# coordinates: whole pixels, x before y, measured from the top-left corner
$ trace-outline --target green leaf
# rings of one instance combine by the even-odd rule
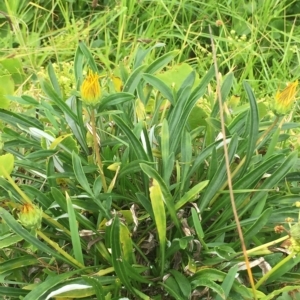
[[[273,156],[276,150],[276,146],[278,142],[281,131],[281,126],[279,126],[272,135],[271,141],[270,142],[268,146],[267,152],[264,156],[264,159],[266,159],[270,157],[272,154]]]
[[[0,249],[7,248],[10,246],[15,244],[23,240],[23,237],[21,237],[17,235],[13,235],[9,234],[11,235],[6,235],[1,237],[0,240]]]
[[[94,287],[89,285],[83,284],[77,284],[67,283],[54,290],[47,296],[46,300],[51,299],[55,296],[57,296],[56,299],[65,298],[69,298],[73,299],[84,298],[94,295],[95,293]]]
[[[270,207],[263,212],[249,229],[243,234],[244,236],[245,241],[248,240],[257,234],[268,222],[271,215],[273,211],[274,210]]]
[[[84,56],[82,51],[80,45],[79,45],[76,50],[74,60],[74,73],[76,81],[76,86],[77,90],[80,90],[80,87],[83,81],[83,72]]]
[[[130,93],[120,92],[118,93],[109,95],[109,96],[103,98],[100,103],[97,109],[100,112],[102,112],[105,108],[118,105],[119,104],[125,103],[134,99],[135,96],[132,94]]]
[[[265,190],[270,189],[277,185],[280,180],[291,170],[295,164],[297,159],[297,151],[295,151],[290,154],[281,165],[277,168],[275,172],[262,183],[260,187],[260,191],[257,191],[254,195],[249,203],[241,213],[240,211],[240,217],[246,212],[250,211],[252,206],[254,206],[260,199],[264,197],[266,193],[268,193],[269,192],[263,190]]]
[[[125,134],[129,140],[131,145],[132,150],[134,151],[137,157],[137,159],[145,160],[148,161],[149,160],[148,156],[145,152],[143,147],[141,143],[137,138],[132,131],[121,118],[115,115],[112,117],[116,124],[116,125],[120,127],[120,128]]]
[[[123,88],[123,92],[125,92],[133,94],[135,90],[140,82],[142,77],[143,71],[145,67],[146,66],[142,65],[141,66],[137,68],[131,73],[129,77],[125,83]]]
[[[176,281],[179,287],[180,291],[182,295],[185,299],[189,299],[191,295],[191,285],[189,281],[183,274],[176,270],[170,270],[171,275],[172,274]]]
[[[32,256],[28,255],[25,255],[23,256],[11,259],[8,260],[0,263],[0,274],[22,268],[24,267],[34,265],[39,263],[38,259]]]
[[[111,235],[110,239],[111,241],[111,245],[112,263],[115,271],[118,277],[122,283],[128,291],[134,293],[133,287],[128,276],[128,273],[126,268],[122,259],[123,257],[121,249],[120,232],[120,222],[118,217],[116,216],[113,221],[111,231]]]
[[[59,83],[55,74],[55,72],[52,64],[51,61],[48,65],[47,71],[48,71],[49,78],[54,89],[54,90],[60,98],[62,98],[62,94]]]
[[[143,61],[146,57],[153,49],[158,48],[164,47],[166,45],[163,43],[156,43],[156,44],[150,47],[147,47],[145,50],[143,47],[139,47],[138,49],[135,57],[133,69],[135,69],[143,63]]]
[[[219,141],[217,141],[204,148],[200,153],[195,159],[192,164],[192,167],[189,168],[189,171],[187,175],[187,181],[188,183],[190,179],[194,174],[200,167],[200,165],[204,162],[206,158],[210,156],[214,148],[216,148],[221,142]],[[187,184],[186,185],[187,187]]]
[[[225,162],[225,158],[223,158],[217,170],[215,175],[209,183],[204,193],[201,197],[199,203],[199,207],[200,211],[203,211],[211,200],[215,194],[219,193],[222,186],[227,179],[227,174]],[[238,142],[238,136],[234,135],[231,140],[229,145],[228,150],[229,161],[231,162],[233,158],[237,148]]]
[[[207,180],[200,182],[194,186],[189,190],[185,194],[181,199],[177,201],[175,205],[175,209],[176,211],[178,210],[187,203],[196,200],[198,197],[200,192],[208,185],[209,181]]]
[[[42,299],[44,299],[46,293],[47,293],[52,290],[52,288],[56,286],[58,284],[65,281],[66,279],[70,278],[80,271],[75,271],[62,273],[55,276],[48,277],[45,281],[38,285],[38,288],[33,289],[32,291],[28,293],[26,297],[23,298],[23,300]]]
[[[59,206],[62,211],[64,212],[68,212],[68,209],[66,204],[66,200],[64,196],[60,190],[54,187],[51,188],[51,193],[53,198]],[[83,228],[88,229],[94,231],[95,229],[95,225],[81,213],[75,210],[76,218],[77,222],[82,225]],[[89,203],[88,206],[86,202],[79,201],[79,203],[76,203],[76,200],[73,200],[75,206],[76,205],[82,208],[82,209],[87,210],[91,209],[92,210],[96,210],[97,206],[93,203]],[[102,207],[103,210],[106,216],[106,213]]]
[[[32,127],[42,129],[43,129],[43,125],[35,118],[34,118],[24,115],[17,114],[0,108],[0,120],[9,124],[15,127],[15,126],[20,125],[23,127],[27,127],[25,128]]]
[[[180,98],[177,99],[176,105],[172,108],[168,117],[168,122],[170,130],[170,151],[175,153],[178,149],[183,130],[184,130],[188,120],[188,118],[192,110],[195,106],[199,98],[203,96],[206,90],[208,84],[214,74],[214,72],[211,68],[208,73],[204,76],[199,85],[191,93],[192,81],[190,86],[186,85],[185,91],[181,91]]]
[[[106,300],[105,296],[106,294],[103,288],[102,289],[102,285],[97,278],[90,276],[85,276],[83,277],[86,282],[92,286],[95,293],[96,298],[100,300]]]
[[[173,170],[174,164],[174,156],[170,161],[169,144],[169,130],[168,123],[166,119],[164,119],[162,123],[161,136],[161,149],[162,161],[163,165],[162,167],[163,179],[166,184],[169,185],[169,180]]]
[[[277,155],[272,157],[266,161],[258,165],[257,167],[247,174],[246,174],[236,182],[233,186],[233,190],[235,191],[246,188],[253,189],[261,179],[261,178],[268,168],[273,168],[284,159],[284,155]],[[223,201],[218,201],[212,207],[211,211],[207,212],[203,218],[205,220],[207,220],[216,214],[220,209],[225,206]],[[238,209],[244,204],[246,200],[253,191],[245,193],[235,194],[235,199],[236,205]],[[232,217],[232,210],[224,210],[220,218],[220,222],[218,226],[222,226],[227,223],[228,219]],[[264,196],[261,196],[259,200],[264,199]],[[226,195],[227,199],[230,198]]]
[[[162,192],[158,183],[154,178],[153,180],[152,187],[150,187],[150,197],[153,211],[156,228],[158,234],[160,249],[160,254],[159,261],[161,268],[161,275],[162,277],[164,271],[165,265],[165,258],[166,236],[166,217],[164,205],[164,201]]]
[[[72,202],[68,194],[66,192],[66,200],[68,212],[68,215],[69,225],[71,233],[72,247],[74,252],[74,256],[77,261],[84,265],[81,243],[79,233],[78,224],[76,218],[75,210],[74,210]]]
[[[83,170],[83,169],[80,158],[79,157],[74,151],[72,154],[72,163],[75,176],[77,180],[81,185],[84,190],[90,195],[93,196],[93,193],[91,189],[88,181]]]
[[[270,292],[269,292],[268,296],[266,296],[259,299],[262,300],[269,300],[274,299],[274,297],[283,293],[288,292],[286,293],[290,292],[292,293],[299,290],[300,289],[300,285],[293,285],[291,286],[286,286],[282,288],[279,288]],[[297,291],[296,294],[299,294]],[[291,298],[286,298],[289,299],[293,299]],[[278,297],[277,299],[279,299]]]
[[[82,101],[78,100],[75,96],[72,96],[65,101],[66,103],[70,108],[77,116],[77,118],[76,122],[67,114],[65,114],[65,118],[67,123],[70,127],[74,135],[82,147],[86,154],[87,156],[89,153],[89,151],[86,140],[86,133],[87,131],[83,121],[82,106]]]
[[[177,282],[173,276],[169,276],[171,277],[168,277],[164,284],[161,284],[168,293],[176,300],[185,300],[187,299],[180,294],[181,291],[179,286]]]
[[[222,103],[224,103],[226,101],[232,87],[234,77],[234,73],[231,72],[227,74],[222,84],[221,89],[221,95]],[[210,116],[213,118],[217,117],[218,114],[220,110],[219,107],[219,101],[216,101]]]
[[[243,168],[241,172],[241,176],[245,173],[252,158],[253,153],[255,149],[259,131],[259,115],[258,111],[257,102],[253,92],[251,88],[247,82],[244,82],[243,84],[250,102],[250,110],[249,121],[246,123],[250,125],[245,127],[248,129],[246,129],[249,133],[247,137],[247,144],[246,159],[244,163]]]
[[[194,274],[191,278],[191,282],[192,282],[199,279],[204,278],[208,279],[212,281],[223,281],[226,275],[227,274],[219,270],[212,268],[204,268],[206,269],[201,269]]]
[[[195,228],[196,232],[197,235],[199,240],[201,241],[204,237],[204,233],[202,228],[201,223],[199,219],[199,216],[196,211],[195,208],[193,208],[191,209],[192,215],[193,225],[194,225],[193,227]]]
[[[10,101],[8,97],[6,96],[10,95],[13,95],[14,93],[14,82],[10,75],[0,75],[1,84],[0,87],[0,108],[8,109]]]
[[[175,105],[175,101],[174,99],[172,90],[161,80],[156,76],[149,74],[143,74],[143,77],[147,83],[148,83],[155,88],[160,91],[160,92],[163,96],[164,97],[169,100],[172,105]]]
[[[153,220],[154,218],[154,214],[152,208],[151,203],[147,197],[142,193],[136,193],[137,198],[138,200],[141,204],[145,210],[150,216]]]
[[[153,74],[158,71],[160,70],[168,64],[175,56],[179,54],[179,50],[175,50],[167,53],[166,53],[158,58],[153,62],[146,68],[145,73]]]
[[[150,178],[152,178],[157,181],[159,185],[162,192],[164,201],[172,219],[172,220],[177,227],[178,228],[180,228],[180,224],[176,214],[173,198],[169,190],[169,189],[159,174],[156,170],[148,165],[142,163],[141,165],[140,163],[141,168],[145,174],[146,173]]]
[[[77,117],[74,113],[69,107],[53,89],[50,84],[46,81],[45,80],[41,80],[40,82],[42,89],[46,94],[60,109],[63,112],[70,116],[73,120],[77,122]]]
[[[200,126],[205,126],[206,124],[206,119],[208,116],[208,112],[204,109],[197,103],[196,104],[193,108],[188,118],[188,124],[191,130],[192,130]]]
[[[221,126],[221,122],[217,119],[209,117],[207,118],[206,119],[207,124],[211,126],[215,131],[220,132],[222,127]],[[225,132],[226,136],[230,136],[231,134],[226,125],[225,126]]]
[[[84,42],[80,41],[79,43],[79,47],[84,57],[85,57],[90,68],[94,73],[97,73],[98,71],[98,69],[93,57],[89,50],[86,46]],[[78,56],[77,58],[77,63],[78,65]],[[78,77],[78,72],[77,75]],[[77,65],[75,66],[77,67]]]
[[[206,287],[210,289],[214,292],[218,294],[221,298],[225,300],[225,294],[223,288],[219,285],[217,284],[213,281],[209,279],[205,278],[199,278],[199,279],[192,281],[192,288],[194,289],[199,286],[201,286]]]
[[[49,147],[50,150],[55,149],[56,149],[57,145],[61,143],[62,143],[63,140],[71,136],[73,134],[64,134],[66,135],[62,135],[57,138],[54,139],[54,141],[52,141],[50,146]]]
[[[28,291],[19,288],[13,287],[6,287],[0,286],[0,296],[2,296],[4,300],[5,298],[3,297],[11,297],[11,299],[20,299],[21,295],[23,298],[27,293],[28,295]]]
[[[131,265],[132,265],[134,261],[133,256],[134,251],[133,246],[132,240],[131,238],[131,234],[128,228],[123,224],[121,224],[120,229],[120,241],[122,246],[123,254],[123,259],[124,259]]]
[[[279,268],[276,269],[276,271],[274,271],[266,281],[266,284],[276,281],[283,282],[281,281],[283,276],[284,275],[298,265],[300,261],[300,256],[299,254],[297,255],[291,259],[290,259],[283,264],[281,264]]]
[[[24,68],[24,66],[21,58],[20,57],[18,58],[9,58],[1,59],[0,63],[10,74],[15,84],[20,85],[24,83],[25,79],[25,75],[23,70]],[[4,83],[1,77],[1,84]]]
[[[10,154],[1,155],[0,158],[0,176],[7,177],[6,175],[10,175],[13,170],[14,166],[14,157],[13,155],[9,153]]]
[[[182,136],[181,147],[181,171],[180,178],[181,176],[180,192],[181,196],[184,191],[186,191],[184,189],[186,185],[187,181],[187,175],[190,169],[190,166],[192,162],[193,145],[190,133],[186,130],[185,129]]]
[[[238,266],[237,264],[230,268],[226,276],[223,281],[221,286],[223,289],[225,294],[225,298],[227,299],[232,288],[233,284],[235,281],[236,275],[238,271]],[[222,299],[220,295],[217,295],[216,300],[220,300]]]

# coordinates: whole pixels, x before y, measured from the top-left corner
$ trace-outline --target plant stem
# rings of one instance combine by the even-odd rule
[[[256,290],[253,277],[252,272],[250,265],[246,247],[242,230],[238,215],[234,197],[232,180],[233,176],[232,176],[230,168],[230,164],[227,145],[226,140],[225,123],[224,112],[224,108],[222,100],[221,89],[221,85],[219,77],[219,72],[217,62],[217,56],[213,37],[211,28],[209,25],[209,30],[211,42],[213,58],[214,65],[215,69],[215,73],[217,85],[216,92],[217,90],[217,99],[219,103],[220,111],[220,116],[221,126],[223,138],[223,145],[225,162],[227,174],[227,182],[230,196],[231,204],[236,225],[242,248],[244,259],[247,269],[247,271],[254,298],[255,300],[257,299]]]
[[[21,201],[23,204],[26,203],[33,204],[33,203],[29,197],[24,193],[14,181],[4,168],[1,166],[0,165],[0,169],[3,174],[8,181],[18,193],[21,197],[22,198]],[[66,234],[70,236],[71,235],[70,231],[63,226],[58,222],[49,216],[44,212],[43,211],[42,217],[57,228],[58,228],[64,232]]]
[[[276,265],[268,272],[256,283],[255,288],[258,289],[268,278],[282,266],[288,262],[291,259],[295,256],[295,253],[292,251],[289,255],[282,260]]]
[[[58,252],[62,255],[74,265],[75,265],[80,268],[85,268],[85,266],[83,265],[71,256],[61,248],[59,247],[57,243],[54,242],[50,239],[43,233],[39,230],[37,230],[37,232],[38,236],[42,238],[44,240]]]
[[[107,191],[107,186],[106,181],[103,170],[103,164],[101,158],[99,145],[97,140],[96,125],[95,115],[95,111],[92,107],[91,112],[91,122],[93,138],[94,147],[93,147],[95,158],[96,156],[96,162],[98,166],[101,178],[103,189],[105,194]]]
[[[261,141],[268,135],[271,130],[275,127],[279,120],[280,119],[279,116],[276,116],[275,120],[274,121],[271,125],[263,134],[258,140],[256,144],[258,146]]]
[[[289,237],[289,235],[287,235],[285,236],[280,238],[265,244],[259,246],[251,249],[249,250],[247,250],[248,255],[249,255],[256,252],[260,250],[266,249],[271,246],[275,246],[274,245],[284,241],[285,239],[286,241]]]

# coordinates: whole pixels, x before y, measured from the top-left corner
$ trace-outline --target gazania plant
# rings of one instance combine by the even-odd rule
[[[199,75],[189,64],[176,64],[177,51],[168,52],[154,59],[148,57],[160,44],[146,50],[138,46],[130,58],[111,73],[100,68],[99,58],[91,53],[84,43],[80,43],[74,58],[74,71],[77,89],[66,99],[61,96],[59,81],[50,63],[48,68],[49,78],[41,81],[43,96],[40,100],[26,95],[12,98],[21,106],[34,108],[34,115],[0,109],[0,119],[7,125],[3,130],[3,151],[7,154],[0,156],[1,215],[0,268],[3,284],[0,288],[0,293],[11,299],[116,299],[270,299],[299,289],[299,238],[298,179],[299,165],[298,154],[289,144],[297,124],[285,118],[292,111],[297,92],[297,80],[275,96],[273,102],[275,114],[264,114],[248,81],[244,82],[238,105],[230,107],[235,79],[232,72],[219,75],[215,58],[211,68]],[[241,228],[242,242],[237,233],[237,226]],[[179,77],[175,74],[187,74]]]

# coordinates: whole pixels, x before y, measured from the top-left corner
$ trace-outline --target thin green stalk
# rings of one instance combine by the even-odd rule
[[[212,34],[211,27],[209,27],[210,36],[213,56],[213,60],[215,69],[215,73],[217,84],[217,98],[219,102],[221,127],[222,130],[224,155],[227,174],[227,179],[228,187],[230,194],[230,199],[234,217],[243,252],[245,262],[249,279],[253,294],[255,300],[257,299],[256,290],[253,277],[252,272],[250,265],[246,247],[245,245],[244,238],[241,226],[237,212],[234,196],[233,190],[232,177],[230,168],[230,164],[226,139],[224,109],[222,101],[221,86],[219,76],[219,72],[217,62],[217,56],[214,42]]]
[[[98,166],[101,178],[103,189],[106,194],[107,191],[107,186],[106,181],[103,170],[103,165],[100,153],[99,145],[97,140],[96,125],[95,115],[95,111],[92,107],[91,112],[91,122],[93,138],[94,147],[94,154],[96,158],[96,162]]]
[[[59,247],[57,243],[54,242],[50,239],[43,233],[39,230],[37,230],[37,232],[38,236],[42,238],[44,240],[58,252],[62,255],[73,264],[79,267],[80,268],[85,268],[85,266],[83,265],[71,256],[61,248]]]
[[[271,125],[263,134],[258,140],[256,144],[257,145],[263,140],[276,125],[278,122],[280,117],[279,116],[275,116],[277,117],[275,118],[273,123]]]
[[[268,272],[256,283],[255,288],[258,289],[267,279],[281,267],[285,264],[291,259],[295,256],[295,253],[292,251],[289,255],[282,260],[276,265]]]
[[[21,190],[4,168],[0,165],[1,174],[2,172],[8,181],[18,193],[21,197],[21,202],[26,203],[33,204],[33,203],[29,197]],[[61,230],[65,233],[70,236],[71,235],[70,231],[63,226],[58,222],[43,212],[42,217],[50,223],[55,227]]]
[[[287,235],[285,236],[275,240],[268,243],[266,243],[257,247],[253,248],[249,250],[247,250],[248,255],[255,253],[258,251],[266,249],[271,246],[273,246],[288,239],[289,237],[289,235]]]

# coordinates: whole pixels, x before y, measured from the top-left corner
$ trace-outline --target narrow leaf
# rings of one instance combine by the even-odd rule
[[[153,181],[153,185],[150,189],[150,197],[153,211],[156,228],[158,235],[160,247],[160,255],[159,262],[161,266],[161,274],[162,276],[164,271],[165,265],[165,258],[166,236],[166,217],[164,205],[164,201],[162,192],[158,183],[154,178]]]
[[[81,185],[82,187],[88,194],[93,196],[93,193],[89,185],[89,183],[87,179],[83,170],[83,169],[80,158],[79,157],[74,151],[72,154],[72,160],[73,168],[76,178]]]
[[[72,202],[68,194],[66,192],[66,200],[68,212],[69,225],[71,233],[71,237],[74,254],[75,259],[83,265],[84,265],[84,261],[83,259],[81,243],[79,234],[78,223],[76,219],[76,215],[73,206]]]

